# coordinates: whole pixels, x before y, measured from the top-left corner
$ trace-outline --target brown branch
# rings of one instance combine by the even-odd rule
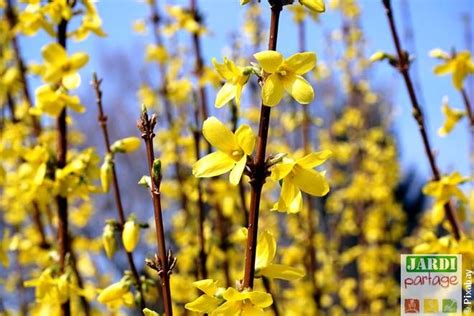
[[[167,86],[166,69],[164,63],[158,63],[158,69],[160,74],[161,80],[160,86],[158,90],[159,93],[162,97],[165,117],[170,131],[174,131],[174,120],[171,103],[169,101],[167,97]],[[184,186],[185,178],[183,177],[182,166],[179,161],[179,151],[176,142],[173,142],[173,150],[177,159],[174,163],[176,178],[178,182],[180,190],[180,195],[181,207],[185,213],[189,216],[188,205],[188,200],[185,190],[184,192],[185,184]],[[160,47],[163,43],[160,30],[160,23],[161,19],[156,6],[156,1],[149,1],[149,4],[151,12],[151,21],[153,25],[155,44]]]
[[[153,114],[151,118],[149,118],[145,108],[142,112],[140,120],[137,122],[137,126],[146,145],[148,168],[151,181],[151,193],[154,210],[154,216],[156,232],[156,237],[158,252],[154,262],[148,263],[148,264],[157,271],[161,281],[162,295],[163,299],[164,311],[166,316],[171,316],[173,312],[170,288],[170,275],[175,262],[170,253],[167,256],[166,247],[160,194],[161,174],[156,174],[157,171],[152,170],[155,162],[154,150],[153,146],[154,130],[156,123],[156,114]]]
[[[417,99],[414,87],[409,72],[410,63],[408,54],[402,49],[395,23],[391,6],[391,0],[382,0],[386,13],[398,57],[398,63],[397,68],[402,75],[407,89],[413,110],[413,115],[418,125],[426,155],[428,159],[434,180],[438,181],[441,177],[426,130],[422,111]],[[447,202],[444,207],[447,218],[452,228],[455,239],[459,240],[461,236],[462,230],[451,202]]]
[[[104,113],[103,109],[101,85],[102,79],[99,80],[95,72],[94,74],[92,83],[96,96],[96,103],[99,111],[98,120],[101,127],[107,154],[112,154],[110,147],[111,147],[107,125],[107,117]],[[112,183],[119,224],[122,230],[125,223],[125,212],[122,203],[121,194],[116,172],[115,163],[111,165]],[[131,271],[136,283],[136,289],[140,296],[139,295],[140,314],[147,305],[144,298],[141,279],[134,261],[133,253],[125,250],[124,248],[127,258],[130,270]]]
[[[199,34],[197,32],[193,34],[193,46],[196,60],[195,61],[195,72],[197,77],[200,78],[202,77],[204,69],[204,65],[203,61]],[[208,116],[207,94],[206,93],[205,87],[201,85],[199,88],[200,110],[201,117],[204,121]],[[196,21],[201,25],[202,19],[197,9],[197,0],[190,0],[191,13]],[[210,151],[210,144],[208,150]]]
[[[198,225],[199,247],[199,263],[201,275],[203,279],[207,278],[208,273],[206,265],[207,257],[205,246],[204,223],[205,221],[205,212],[203,199],[202,181],[201,179],[197,179],[198,183]],[[201,49],[200,38],[198,33],[193,33],[193,43],[195,58],[195,73],[198,79],[201,79],[204,69],[202,54]],[[196,127],[198,126],[199,121],[203,122],[208,116],[208,112],[207,97],[205,87],[199,83],[199,110],[201,119],[200,121],[198,115],[195,115]],[[196,161],[200,159],[201,154],[200,153],[201,133],[197,130],[193,133],[194,137],[195,151]],[[190,0],[190,10],[195,20],[201,25],[202,20],[197,9],[197,0]],[[211,147],[209,143],[207,143],[208,154],[211,152]]]
[[[243,288],[253,288],[254,283],[255,269],[256,252],[258,229],[258,223],[260,203],[262,188],[268,173],[266,166],[266,149],[268,134],[271,108],[262,104],[261,109],[258,136],[257,143],[256,156],[254,162],[254,172],[252,172],[250,181],[251,187],[251,198],[249,212],[248,234],[245,257],[245,271],[243,283]],[[270,33],[268,47],[269,50],[276,50],[277,42],[279,19],[283,1],[279,0],[270,1],[271,5],[271,18]]]
[[[68,202],[67,198],[58,194],[56,198],[58,217],[58,237],[61,273],[65,272],[67,263],[66,260],[70,253],[70,243],[68,231]],[[61,111],[56,121],[57,137],[57,169],[61,169],[66,166],[67,150],[67,126],[66,119],[67,115],[65,106]],[[67,30],[68,22],[69,21],[62,19],[58,26],[57,33],[57,41],[65,50],[66,48]],[[61,311],[63,316],[68,316],[71,314],[70,305],[70,301],[68,298],[61,306]]]

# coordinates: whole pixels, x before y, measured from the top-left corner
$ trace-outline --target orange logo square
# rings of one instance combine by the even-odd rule
[[[404,301],[404,305],[405,313],[419,313],[420,311],[420,303],[418,299],[405,299]]]

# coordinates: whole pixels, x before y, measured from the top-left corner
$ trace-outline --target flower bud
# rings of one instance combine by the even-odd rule
[[[299,0],[300,4],[305,6],[311,10],[315,12],[316,12],[320,13],[325,11],[325,5],[323,0]]]
[[[429,56],[433,58],[436,58],[446,60],[450,58],[449,54],[442,50],[438,48],[434,49],[433,49],[429,52]]]
[[[115,300],[119,299],[123,296],[129,292],[129,286],[127,286],[124,282],[120,281],[118,282],[113,284],[102,290],[102,291],[97,298],[100,303],[105,304]]]
[[[140,237],[140,227],[136,222],[135,220],[127,220],[127,221],[124,225],[122,235],[122,239],[124,247],[127,252],[132,252],[136,247],[139,241]]]
[[[112,155],[107,154],[104,161],[100,169],[100,176],[102,188],[104,192],[108,192],[110,187],[110,182],[112,175],[112,170],[113,162],[111,156]]]
[[[155,185],[155,186],[159,187],[161,180],[162,177],[161,172],[161,162],[159,159],[155,159],[153,163],[153,168],[152,173],[153,181]]]
[[[105,252],[109,258],[112,258],[116,250],[116,242],[114,234],[114,229],[112,225],[108,224],[104,227],[104,230],[102,236],[102,240]]]
[[[127,153],[132,152],[136,150],[140,147],[140,139],[136,137],[128,137],[117,141],[112,144],[110,150],[114,153]]]

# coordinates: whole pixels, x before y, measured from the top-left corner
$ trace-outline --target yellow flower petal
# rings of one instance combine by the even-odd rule
[[[288,161],[285,161],[285,160],[281,163],[276,164],[272,169],[272,172],[271,177],[276,181],[280,180],[288,175],[292,170],[296,162],[288,159]]]
[[[65,50],[62,46],[57,43],[52,43],[43,47],[41,52],[44,60],[48,63],[53,64],[60,64],[66,61],[67,59],[67,54]]]
[[[218,288],[218,281],[216,281],[212,279],[203,279],[205,280],[201,280],[193,282],[193,286],[197,288],[206,294],[210,296],[213,296],[216,292]]]
[[[292,214],[300,212],[303,208],[303,202],[302,195],[300,191],[291,180],[287,179],[283,179],[283,181],[279,200],[273,207],[274,209]]]
[[[252,291],[248,293],[249,298],[252,303],[253,304],[259,307],[264,308],[271,306],[273,302],[272,296],[270,294],[262,292],[256,291]]]
[[[264,231],[259,234],[258,239],[256,253],[255,270],[259,270],[264,268],[268,266],[273,260],[275,256],[276,252],[276,240],[268,231]]]
[[[229,175],[229,180],[232,185],[236,185],[239,183],[246,165],[247,156],[246,158],[245,154],[237,163],[232,170]]]
[[[266,50],[268,51],[264,51],[254,54],[255,59],[256,59],[261,66],[264,71],[270,74],[276,72],[278,68],[283,62],[283,56],[278,52],[270,50]]]
[[[283,82],[285,90],[300,104],[309,104],[314,98],[314,91],[311,85],[302,77],[298,75],[293,76],[285,76]]]
[[[288,280],[296,280],[301,278],[306,274],[303,270],[280,264],[271,264],[259,271],[259,275],[265,276],[271,278],[281,279]]]
[[[81,78],[79,74],[77,73],[72,73],[63,77],[62,82],[63,86],[67,89],[69,90],[76,89],[80,86],[81,80]]]
[[[222,152],[218,151],[207,155],[202,158],[194,164],[192,172],[195,177],[212,177],[223,174],[231,170],[235,166],[235,161],[226,154]]]
[[[464,79],[466,78],[467,74],[467,70],[466,68],[462,66],[459,66],[455,68],[453,73],[452,80],[453,84],[457,90],[461,90],[463,86]]]
[[[89,60],[89,55],[83,52],[79,52],[71,55],[70,59],[71,65],[73,69],[78,69],[83,67]]]
[[[243,150],[245,154],[250,155],[251,155],[255,146],[256,141],[256,137],[252,130],[250,126],[246,124],[244,124],[239,127],[235,133],[235,136],[238,144]]]
[[[231,81],[234,76],[234,74],[231,70],[227,65],[227,60],[228,59],[224,58],[224,64],[222,64],[218,63],[216,59],[214,58],[213,57],[212,62],[217,72],[223,79],[227,81]]]
[[[210,117],[204,121],[203,126],[203,134],[207,141],[219,150],[226,153],[231,154],[233,150],[239,149],[235,139],[234,135],[230,129],[215,117]]]
[[[215,105],[218,108],[220,108],[232,100],[236,95],[237,87],[233,84],[226,82],[221,88],[218,92],[216,96]]]
[[[296,171],[294,176],[293,181],[298,188],[303,191],[311,195],[316,196],[323,196],[329,192],[329,186],[327,182],[322,174],[316,171],[308,169],[304,169]]]
[[[432,210],[431,215],[432,224],[435,225],[436,225],[440,224],[443,220],[445,215],[444,204],[440,203],[435,203],[435,204]]]
[[[327,159],[331,157],[332,153],[332,152],[328,150],[323,150],[325,151],[314,152],[296,160],[296,163],[301,166],[305,169],[311,169],[320,165],[326,161]]]
[[[202,295],[195,300],[185,305],[185,308],[191,311],[202,313],[212,313],[219,305],[219,301],[217,298],[207,295]]]
[[[297,53],[293,55],[286,59],[284,63],[286,68],[287,68],[296,74],[301,75],[306,73],[312,70],[316,65],[316,54],[313,52],[304,52],[300,53]]]
[[[438,65],[433,69],[433,70],[436,75],[445,75],[453,71],[454,69],[454,63],[453,63],[450,61],[449,61],[444,64]]]
[[[274,106],[280,103],[281,99],[283,98],[284,90],[283,84],[280,79],[279,75],[275,74],[271,74],[265,81],[262,90],[262,100],[264,105],[269,106]]]

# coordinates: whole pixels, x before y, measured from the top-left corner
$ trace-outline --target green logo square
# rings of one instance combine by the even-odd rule
[[[456,312],[457,310],[457,301],[454,299],[443,299],[442,302],[442,312],[445,313]]]

